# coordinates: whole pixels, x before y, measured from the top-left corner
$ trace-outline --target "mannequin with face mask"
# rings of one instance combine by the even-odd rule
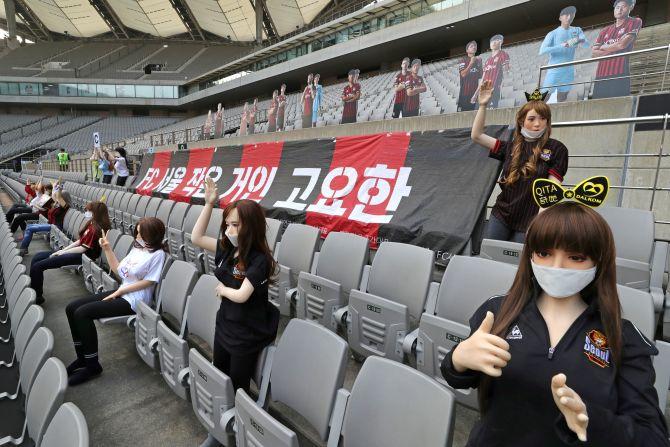
[[[107,206],[102,202],[89,202],[85,208],[85,220],[79,233],[79,238],[67,247],[57,251],[45,251],[37,253],[32,259],[30,268],[31,286],[37,294],[37,305],[44,302],[43,293],[44,271],[68,265],[80,265],[82,261],[82,255],[86,254],[91,260],[96,260],[101,254],[99,239],[103,231],[111,229]]]
[[[216,267],[214,274],[220,282],[214,292],[222,301],[217,315],[213,353],[213,365],[231,378],[234,389],[241,388],[248,392],[258,357],[263,349],[274,341],[278,330],[279,311],[268,299],[268,284],[273,281],[277,267],[266,240],[266,222],[263,209],[253,200],[238,200],[227,205],[224,210],[220,241],[205,234],[214,205],[220,200],[213,178],[207,177],[205,181],[205,205],[194,227],[191,238],[194,245],[215,254]],[[201,446],[211,447],[220,445],[210,434]]]
[[[522,447],[570,445],[585,442],[595,446],[668,446],[668,431],[658,403],[651,357],[658,353],[654,345],[639,332],[632,323],[622,318],[617,291],[614,241],[610,228],[600,215],[586,206],[573,202],[557,204],[537,216],[530,225],[516,277],[508,294],[488,299],[470,319],[471,335],[445,356],[440,368],[446,381],[455,388],[478,388],[482,417],[472,432],[468,446],[511,445]]]
[[[551,138],[551,109],[544,101],[543,95],[537,90],[526,97],[530,100],[517,111],[515,131],[509,140],[497,139],[484,133],[487,106],[491,98],[494,87],[490,82],[484,80],[479,90],[479,108],[475,117],[471,133],[472,140],[489,150],[489,157],[502,162],[502,171],[499,183],[501,191],[492,210],[484,237],[490,239],[523,242],[527,228],[534,216],[539,212],[539,208],[532,198],[532,182],[539,178],[549,178],[561,184],[568,169],[568,150],[562,142]]]

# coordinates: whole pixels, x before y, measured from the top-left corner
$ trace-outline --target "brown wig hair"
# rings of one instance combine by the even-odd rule
[[[106,204],[98,201],[99,202],[88,202],[85,207],[85,211],[90,211],[93,213],[93,217],[88,221],[82,225],[78,236],[81,238],[89,224],[95,225],[99,231],[108,231],[111,227],[108,211]]]
[[[534,100],[528,102],[517,111],[516,118],[516,127],[513,136],[513,140],[510,167],[509,172],[506,178],[500,180],[500,184],[512,184],[519,180],[520,177],[526,178],[533,177],[537,171],[537,163],[542,149],[546,144],[551,134],[551,109],[544,101],[538,100]],[[530,158],[522,165],[521,161],[524,139],[521,130],[527,115],[530,110],[535,110],[541,117],[547,120],[547,127],[545,132],[533,148],[533,152]]]
[[[168,247],[165,238],[166,227],[162,220],[154,217],[143,217],[138,221],[133,230],[133,237],[136,238],[138,233],[138,228],[140,228],[142,238],[146,244],[146,248],[151,252],[154,252],[158,250],[162,250],[168,252]]]
[[[227,225],[226,219],[233,209],[237,209],[239,218],[238,243],[239,259],[241,263],[242,267],[246,267],[249,255],[252,250],[258,251],[262,253],[266,259],[269,268],[268,273],[268,279],[269,283],[273,283],[277,268],[277,264],[273,257],[266,239],[267,225],[263,208],[257,202],[247,199],[243,199],[232,202],[225,207],[223,214],[223,218],[221,228],[221,237],[219,241],[221,248],[225,251],[236,249],[229,240],[225,233]]]
[[[622,341],[622,328],[621,309],[616,286],[616,254],[613,236],[610,228],[602,216],[589,207],[573,202],[562,202],[548,209],[536,216],[529,226],[516,277],[496,316],[491,333],[503,338],[528,302],[532,299],[536,285],[533,275],[531,263],[532,254],[553,249],[559,249],[588,256],[596,265],[596,277],[581,293],[582,298],[588,303],[596,301],[610,349],[613,355],[614,363],[618,363],[621,357]],[[491,378],[483,374],[479,392],[480,408],[485,411]]]

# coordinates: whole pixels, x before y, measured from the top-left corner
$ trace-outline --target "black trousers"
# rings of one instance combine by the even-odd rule
[[[103,175],[102,179],[102,183],[106,184],[110,184],[113,176],[113,174],[108,174],[110,175]]]
[[[11,223],[13,219],[16,214],[28,213],[32,213],[32,208],[30,206],[23,204],[15,204],[11,206],[11,208],[7,211],[6,215],[7,223]]]
[[[249,393],[250,381],[254,374],[258,357],[260,351],[245,355],[236,355],[229,352],[219,343],[215,337],[213,352],[213,363],[215,367],[231,378],[235,390],[242,388],[245,392]]]
[[[107,301],[101,301],[113,292],[108,291],[75,300],[69,303],[65,309],[73,340],[77,354],[90,358],[97,356],[98,348],[98,341],[94,319],[127,315],[131,315],[135,313],[128,302],[121,297]]]
[[[117,177],[116,184],[118,186],[125,186],[126,182],[126,181],[128,177],[127,176],[125,177]]]
[[[399,118],[401,113],[402,113],[403,117],[405,117],[405,113],[403,111],[404,107],[404,103],[394,103],[392,118]]]
[[[27,225],[26,221],[33,220],[37,220],[39,216],[39,213],[30,213],[16,214],[13,219],[11,225],[10,229],[13,234],[20,226],[22,230],[25,230]]]

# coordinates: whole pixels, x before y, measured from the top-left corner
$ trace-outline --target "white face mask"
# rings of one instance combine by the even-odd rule
[[[238,247],[238,235],[233,235],[229,234],[228,230],[226,230],[225,233],[226,236],[234,247]]]
[[[144,240],[140,237],[139,237],[135,239],[135,244],[137,247],[138,248],[145,248],[146,246],[146,244]]]
[[[586,270],[577,269],[557,268],[541,266],[531,261],[533,273],[539,285],[546,294],[554,298],[566,298],[574,295],[580,292],[593,281],[596,275],[596,266]]]
[[[88,220],[92,219],[93,217],[93,213],[90,211],[86,211],[84,214],[84,218]]]
[[[543,129],[539,131],[532,131],[527,129],[523,127],[522,126],[520,131],[523,137],[527,140],[528,140],[532,141],[537,140],[543,136],[546,131],[546,127]]]

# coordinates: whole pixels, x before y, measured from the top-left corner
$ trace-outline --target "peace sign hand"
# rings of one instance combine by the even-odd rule
[[[586,406],[579,395],[573,390],[566,385],[567,378],[566,375],[561,373],[552,377],[551,385],[552,395],[556,405],[563,415],[566,421],[568,428],[575,433],[580,441],[587,442],[587,430],[589,419],[587,412]]]
[[[108,239],[107,240],[108,231],[103,230],[102,232],[102,236],[99,240],[99,244],[102,249],[102,250],[106,250],[110,248],[110,245]]]
[[[215,181],[211,177],[207,176],[205,180],[205,202],[208,204],[215,205],[218,200],[218,192]]]
[[[492,82],[488,80],[482,82],[479,90],[478,101],[480,105],[487,106],[491,100],[494,88]]]

